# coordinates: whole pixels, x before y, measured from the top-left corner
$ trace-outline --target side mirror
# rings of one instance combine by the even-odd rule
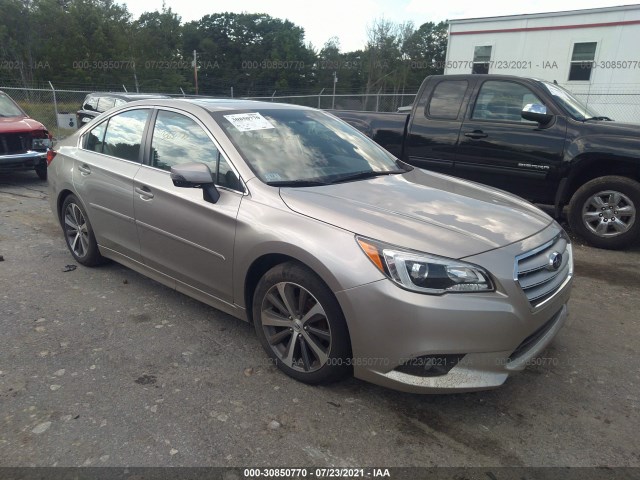
[[[522,118],[539,123],[542,126],[546,125],[551,122],[553,118],[552,114],[547,113],[547,107],[543,105],[539,104],[528,104],[522,109],[521,114]]]
[[[175,186],[185,188],[203,188],[203,199],[211,203],[216,203],[219,199],[220,195],[214,184],[213,176],[208,166],[202,163],[192,163],[172,166],[170,176]]]

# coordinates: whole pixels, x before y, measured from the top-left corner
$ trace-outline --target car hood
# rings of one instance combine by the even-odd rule
[[[0,117],[0,133],[11,133],[35,131],[46,130],[43,124],[28,117]]]
[[[287,206],[294,211],[358,234],[399,246],[448,257],[460,258],[508,245],[537,233],[553,222],[548,215],[524,200],[499,190],[444,175],[414,169],[406,174],[385,176],[364,180],[325,186],[298,188],[281,188],[280,195]]]
[[[583,123],[583,130],[589,135],[595,134],[630,137],[637,137],[640,133],[640,125],[636,124],[613,121],[588,121]]]

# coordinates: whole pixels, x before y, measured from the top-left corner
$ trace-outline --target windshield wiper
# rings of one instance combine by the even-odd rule
[[[595,117],[590,117],[585,119],[585,121],[595,120],[600,121],[612,121],[614,120],[606,116],[593,116]]]
[[[332,184],[341,183],[358,180],[382,176],[398,174],[406,173],[408,171],[404,169],[397,169],[399,170],[379,171],[364,171],[358,172],[340,177],[330,182]]]
[[[267,182],[266,181],[267,185],[281,187],[300,187],[315,186],[319,186],[328,185],[328,183],[315,180],[306,180],[302,179],[300,180],[293,180],[275,181]]]

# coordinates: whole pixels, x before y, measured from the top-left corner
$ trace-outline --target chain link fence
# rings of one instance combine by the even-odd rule
[[[631,123],[640,123],[640,89],[640,85],[617,84],[611,84],[606,86],[574,85],[565,85],[562,86],[573,93],[575,97],[580,100],[600,115],[607,116],[617,121]]]
[[[270,101],[300,105],[323,109],[351,110],[360,111],[385,112],[397,112],[400,107],[412,105],[416,95],[415,93],[407,94],[397,94],[378,93],[374,94],[338,94],[334,95],[330,94],[306,95],[285,96],[251,97],[242,97],[251,100]]]
[[[76,112],[81,108],[85,97],[90,92],[84,91],[45,89],[29,89],[10,87],[0,87],[0,90],[8,95],[31,117],[45,125],[51,134],[57,139],[62,139],[77,130]]]
[[[0,89],[12,98],[32,117],[45,125],[56,139],[61,139],[77,130],[76,112],[81,108],[86,95],[93,92],[92,90],[71,90],[50,88],[44,89],[7,87],[0,86]],[[277,96],[274,91],[272,96],[248,97],[241,97],[246,99],[286,103],[325,109],[349,110],[379,112],[397,112],[400,107],[411,106],[415,99],[415,93],[402,93],[394,94],[384,93],[362,94],[326,94]],[[640,86],[609,86],[605,88],[598,88],[586,86],[565,85],[579,99],[602,115],[608,116],[617,121],[635,123],[640,123]],[[171,96],[179,97],[188,96],[183,93],[176,93]]]

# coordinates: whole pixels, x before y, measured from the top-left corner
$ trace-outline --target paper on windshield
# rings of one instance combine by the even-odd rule
[[[225,115],[224,116],[235,128],[242,132],[270,129],[276,128],[272,124],[259,113],[248,113]]]

